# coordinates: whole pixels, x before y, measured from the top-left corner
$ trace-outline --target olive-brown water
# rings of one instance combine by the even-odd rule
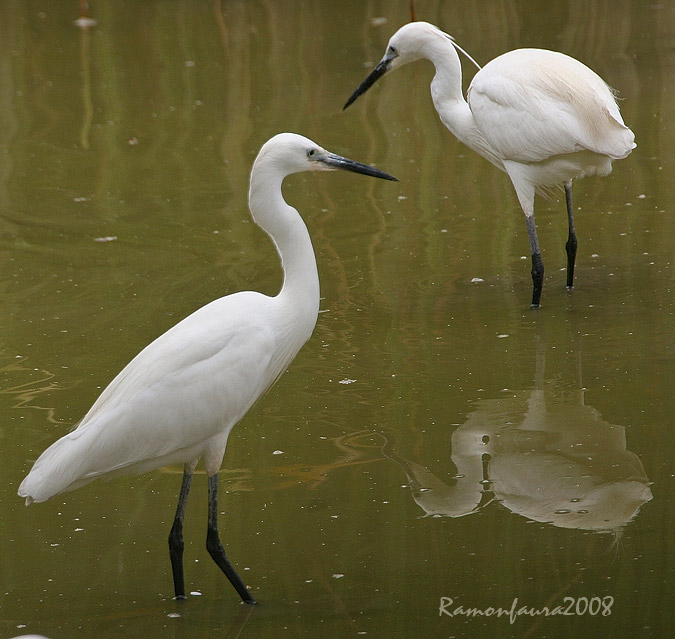
[[[620,92],[623,117],[635,132],[638,148],[606,178],[575,183],[579,249],[575,291],[564,290],[565,202],[536,199],[537,220],[546,270],[542,309],[533,313],[526,227],[508,178],[458,143],[439,121],[429,98],[432,65],[421,61],[384,78],[345,113],[342,104],[383,53],[389,36],[411,17],[409,1],[155,1],[89,3],[95,27],[77,28],[78,2],[0,2],[0,541],[0,637],[39,632],[53,639],[103,637],[671,637],[675,629],[673,373],[675,355],[673,281],[675,3],[587,2],[416,1],[416,15],[447,30],[482,64],[508,49],[531,46],[561,50],[587,63]],[[283,130],[305,134],[335,152],[379,166],[401,180],[394,184],[341,173],[292,175],[285,183],[285,196],[304,216],[314,241],[322,285],[322,310],[314,335],[281,379],[233,431],[221,475],[221,530],[226,549],[261,605],[245,607],[205,552],[206,480],[196,476],[185,527],[188,601],[174,602],[166,541],[180,484],[180,468],[101,482],[26,509],[15,491],[39,453],[76,423],[115,374],[146,344],[195,309],[216,297],[247,288],[275,294],[282,278],[273,245],[248,217],[247,196],[249,168],[263,141]]]

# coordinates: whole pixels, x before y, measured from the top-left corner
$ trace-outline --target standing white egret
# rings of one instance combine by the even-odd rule
[[[624,124],[612,91],[597,74],[577,60],[559,52],[537,49],[517,49],[498,56],[477,72],[467,91],[467,100],[463,98],[461,66],[453,38],[427,22],[413,22],[403,26],[389,39],[386,54],[346,102],[345,109],[388,71],[419,59],[427,59],[434,64],[436,72],[431,84],[431,93],[434,105],[443,123],[459,140],[509,175],[526,218],[531,253],[533,286],[532,307],[539,308],[544,272],[534,218],[534,192],[544,194],[552,187],[565,185],[569,231],[567,243],[567,287],[572,288],[577,244],[574,226],[571,187],[573,178],[596,174],[603,176],[611,173],[612,161],[628,156],[635,145],[633,132]]]
[[[183,520],[193,472],[198,460],[203,457],[208,479],[208,505],[207,550],[243,599],[252,605],[255,601],[226,556],[217,531],[217,499],[218,477],[229,433],[259,397],[277,380],[313,332],[319,310],[319,282],[314,252],[308,231],[298,212],[284,201],[281,188],[284,177],[302,171],[342,169],[389,180],[396,179],[378,169],[332,154],[305,137],[284,132],[270,139],[260,150],[251,173],[249,204],[254,221],[272,238],[281,259],[284,276],[281,291],[274,297],[251,291],[240,292],[217,299],[188,316],[141,351],[108,385],[75,430],[58,440],[43,452],[17,491],[30,504],[79,487],[99,477],[144,472],[169,464],[184,463],[184,471],[176,515],[168,538],[176,598],[185,598],[183,567]]]

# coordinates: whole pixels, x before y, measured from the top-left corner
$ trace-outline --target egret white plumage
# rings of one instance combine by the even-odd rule
[[[217,520],[218,473],[223,459],[229,433],[252,405],[281,375],[313,332],[319,311],[319,281],[315,257],[309,233],[298,212],[284,201],[281,189],[283,178],[296,172],[341,169],[389,180],[396,179],[377,169],[329,152],[303,136],[284,132],[266,141],[254,162],[250,180],[249,205],[254,221],[272,238],[281,260],[284,277],[280,292],[274,297],[251,291],[240,292],[217,299],[188,316],[141,351],[104,390],[74,431],[58,440],[43,452],[19,487],[18,494],[30,504],[79,487],[100,477],[145,472],[169,464],[184,463],[184,471],[176,515],[168,538],[176,598],[185,598],[183,567],[183,523],[193,472],[198,461],[203,458],[208,480],[207,550],[246,603],[256,602],[226,556],[218,535]]]
[[[612,90],[597,74],[576,59],[558,52],[539,49],[517,49],[498,56],[477,72],[469,86],[466,101],[463,96],[461,66],[454,40],[435,26],[425,22],[412,22],[401,27],[390,39],[384,57],[345,103],[345,109],[388,71],[419,59],[427,59],[434,64],[436,73],[431,83],[432,101],[443,123],[459,140],[509,175],[526,218],[532,262],[533,295],[532,308],[539,307],[544,273],[534,217],[534,192],[544,195],[553,187],[563,185],[565,189],[569,230],[567,244],[567,287],[572,288],[577,245],[572,204],[572,180],[588,175],[606,175],[611,172],[613,160],[626,158],[635,146],[633,133],[624,123]]]

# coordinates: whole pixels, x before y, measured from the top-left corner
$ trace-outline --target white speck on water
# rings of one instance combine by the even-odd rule
[[[75,20],[74,20],[73,24],[78,27],[84,30],[93,27],[97,25],[97,20],[86,16],[81,16]]]

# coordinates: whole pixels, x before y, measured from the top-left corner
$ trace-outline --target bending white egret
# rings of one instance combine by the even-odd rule
[[[193,472],[198,460],[203,457],[208,478],[208,509],[207,550],[243,599],[252,605],[255,601],[226,556],[217,532],[217,499],[218,477],[229,433],[259,397],[277,380],[313,332],[319,309],[319,282],[315,257],[308,231],[298,212],[284,201],[281,188],[285,176],[302,171],[341,169],[390,180],[396,179],[378,169],[332,154],[305,137],[285,132],[270,139],[261,149],[251,171],[249,205],[254,220],[273,240],[281,260],[284,276],[282,289],[273,297],[248,290],[217,299],[188,316],[141,351],[105,389],[75,430],[58,440],[42,453],[17,491],[30,504],[79,487],[102,476],[145,472],[169,464],[184,463],[184,471],[176,515],[168,538],[176,598],[185,598],[183,567],[183,520]]]
[[[388,71],[419,59],[427,59],[434,64],[436,72],[431,84],[431,93],[434,105],[443,123],[459,140],[509,175],[526,218],[531,253],[533,286],[532,307],[539,308],[544,272],[534,218],[534,193],[544,194],[552,187],[565,185],[569,232],[567,243],[567,287],[572,288],[577,244],[573,215],[571,186],[573,179],[595,174],[603,176],[611,173],[612,161],[628,156],[635,145],[633,132],[624,124],[612,91],[600,77],[580,62],[562,53],[538,49],[519,49],[500,55],[477,72],[467,91],[467,101],[463,97],[460,61],[453,38],[427,22],[413,22],[403,26],[389,39],[386,54],[346,102],[345,109]]]

